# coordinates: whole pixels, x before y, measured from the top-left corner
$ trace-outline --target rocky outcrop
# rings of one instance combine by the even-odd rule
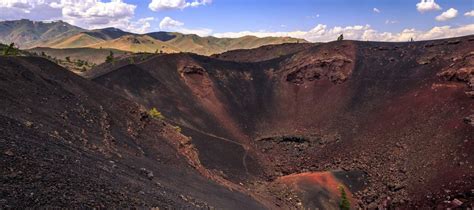
[[[346,44],[340,43],[331,49],[327,46],[321,46],[318,48],[314,48],[312,53],[305,52],[296,54],[286,61],[282,66],[283,71],[285,75],[285,81],[298,85],[305,83],[324,79],[328,80],[335,84],[339,84],[344,82],[351,76],[355,63],[354,46],[351,44]]]
[[[351,72],[347,70],[353,61],[349,59],[342,57],[334,57],[330,58],[324,59],[319,59],[312,62],[308,64],[296,66],[292,68],[291,72],[286,76],[286,81],[296,84],[302,84],[306,81],[310,81],[319,80],[325,78],[336,84],[339,84],[347,80]]]

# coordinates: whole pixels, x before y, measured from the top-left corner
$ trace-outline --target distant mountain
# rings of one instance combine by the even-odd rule
[[[20,20],[12,21],[0,21],[0,42],[5,43],[9,43],[14,42],[18,46],[22,48],[28,48],[46,40],[53,40],[74,35],[87,30],[69,24],[63,21],[47,22],[32,21],[25,19]]]
[[[0,22],[0,42],[7,43],[15,42],[22,48],[44,47],[61,49],[70,48],[97,48],[95,49],[108,48],[131,52],[148,52],[152,53],[157,52],[169,53],[180,52],[190,52],[203,55],[210,55],[238,49],[249,49],[271,44],[294,43],[307,43],[305,40],[287,37],[270,37],[260,38],[253,36],[248,36],[237,38],[228,38],[202,37],[192,34],[184,34],[173,32],[154,32],[146,34],[136,34],[128,32],[115,28],[109,28],[90,30],[80,28],[61,21],[47,23],[27,20],[7,21]]]

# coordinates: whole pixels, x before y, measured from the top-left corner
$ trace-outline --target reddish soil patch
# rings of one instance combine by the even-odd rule
[[[306,173],[296,174],[280,177],[274,182],[285,185],[296,193],[301,201],[301,207],[304,208],[317,209],[315,208],[324,209],[338,209],[341,198],[341,194],[340,187],[344,188],[347,194],[347,197],[350,201],[353,207],[355,207],[356,202],[353,198],[351,193],[341,180],[337,179],[331,172],[310,172]]]

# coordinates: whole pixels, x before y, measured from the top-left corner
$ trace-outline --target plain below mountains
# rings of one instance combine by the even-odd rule
[[[287,37],[267,37],[261,38],[253,36],[246,36],[238,38],[218,38],[210,36],[206,37],[202,37],[192,34],[184,34],[172,32],[154,32],[146,34],[137,34],[128,32],[115,28],[108,28],[92,30],[87,30],[74,26],[62,21],[50,22],[42,22],[23,19],[22,20],[6,21],[0,22],[0,42],[5,43],[15,42],[23,49],[40,47],[45,48],[65,49],[74,48],[113,49],[128,52],[169,53],[184,52],[189,52],[204,55],[210,55],[238,49],[249,49],[271,44],[294,43],[303,43],[308,42],[305,40]]]

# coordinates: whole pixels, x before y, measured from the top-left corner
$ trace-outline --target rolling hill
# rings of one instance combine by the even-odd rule
[[[184,34],[173,32],[154,32],[146,34],[136,34],[124,31],[114,28],[106,28],[102,29],[88,30],[73,26],[61,21],[48,23],[25,20],[19,20],[17,21],[4,21],[0,22],[0,42],[7,43],[13,42],[18,43],[21,48],[45,47],[62,49],[71,48],[103,48],[114,49],[131,52],[146,52],[150,53],[159,52],[167,53],[184,52],[189,52],[204,55],[209,55],[216,54],[231,50],[256,48],[264,45],[288,43],[302,43],[307,41],[299,39],[287,37],[268,37],[260,38],[252,36],[247,36],[239,38],[228,38],[202,37],[191,34]]]

